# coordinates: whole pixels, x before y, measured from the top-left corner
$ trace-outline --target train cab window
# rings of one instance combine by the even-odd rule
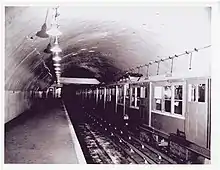
[[[205,84],[199,84],[198,87],[198,102],[205,102]]]
[[[156,86],[154,89],[154,103],[155,101],[154,109],[157,110],[161,111],[162,107],[162,87],[160,86]]]
[[[165,112],[171,112],[171,94],[172,96],[171,86],[165,86],[164,89],[164,100],[165,104],[164,108]]]
[[[175,114],[179,114],[182,115],[182,104],[183,100],[182,102],[183,96],[182,97],[183,93],[182,95],[183,90],[183,86],[181,85],[178,85],[174,86],[174,112]]]

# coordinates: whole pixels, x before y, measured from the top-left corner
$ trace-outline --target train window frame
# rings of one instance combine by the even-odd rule
[[[131,89],[130,102],[130,106],[131,108],[135,108],[135,97],[136,91],[135,93],[136,89],[135,91],[135,86],[131,86],[130,91]],[[133,103],[134,103],[134,104],[133,105]]]
[[[106,88],[106,102],[111,102],[111,89],[110,88]]]
[[[140,104],[140,100],[141,96],[140,98],[142,92],[141,91],[141,86],[134,85],[130,87],[130,96],[129,94],[130,98],[130,103],[129,107],[135,109],[139,109],[138,103],[138,99]],[[140,88],[140,95],[138,98],[137,92],[137,88]],[[131,100],[134,98],[134,101]],[[135,104],[132,104],[133,103]]]
[[[148,93],[147,88],[146,86],[141,86],[141,94],[140,98],[147,98]]]
[[[141,87],[139,86],[136,87],[137,91],[136,89],[137,92],[136,97],[136,108],[139,108],[140,106],[141,90]],[[138,88],[139,90],[139,95],[138,92]]]
[[[119,105],[123,105],[124,104],[123,100],[124,96],[123,97],[124,92],[123,94],[124,88],[123,86],[118,86],[118,93],[117,104]]]
[[[162,110],[163,112],[172,113],[172,100],[173,94],[172,96],[173,91],[172,93],[173,89],[173,86],[171,85],[167,85],[163,86],[162,94],[163,92],[162,99],[162,103],[163,107],[162,105]],[[170,96],[171,94],[170,98],[166,98],[165,95],[166,97],[165,90],[166,87],[170,87]],[[170,101],[170,111],[166,111],[166,101]]]
[[[161,110],[156,110],[156,106],[155,99],[158,99],[156,98],[155,97],[155,91],[153,93],[153,95],[152,100],[153,98],[152,112],[160,114],[177,118],[184,119],[185,119],[185,98],[184,94],[186,90],[185,87],[185,82],[171,82],[167,84],[166,82],[162,82],[158,84],[156,82],[153,86],[153,91],[154,89],[155,90],[155,87],[162,87],[162,95]],[[175,86],[182,86],[182,112],[181,114],[175,113]],[[164,88],[166,86],[171,86],[171,112],[166,112],[165,109],[165,105]]]
[[[161,85],[156,85],[155,87],[154,85],[153,91],[154,89],[154,93],[152,94],[154,94],[153,99],[153,110],[155,111],[162,112],[163,104],[163,99],[162,101],[163,97],[162,99],[163,95],[163,86]],[[156,88],[159,89],[161,94],[159,95],[162,97],[158,97],[158,93],[156,97],[155,96]],[[155,102],[160,101],[160,106],[161,104],[160,109],[161,110],[157,109],[156,103],[157,105],[157,103]]]
[[[173,102],[174,106],[173,110],[174,114],[181,115],[183,115],[184,109],[183,110],[184,105],[183,107],[184,100],[183,102],[184,97],[183,94],[184,86],[180,84],[175,85],[174,83],[173,89],[174,87],[173,91],[174,97],[173,95],[174,103]],[[179,99],[175,98],[176,96],[176,91],[175,91],[177,86],[182,86],[181,89],[182,87],[181,94],[181,99],[177,98]],[[181,106],[181,114],[180,114],[176,112],[175,111],[176,102],[179,102],[178,105]]]
[[[207,84],[205,83],[189,83],[188,86],[188,102],[204,103],[208,102],[206,100],[206,94],[207,96],[206,92],[207,88]],[[204,85],[204,101],[199,101],[199,98],[200,94],[199,87],[202,85]],[[192,100],[192,86],[195,86],[196,88],[195,93],[194,91],[195,95],[194,93],[195,96],[195,100]]]

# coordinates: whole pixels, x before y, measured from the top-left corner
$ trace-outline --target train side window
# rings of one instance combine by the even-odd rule
[[[147,98],[148,93],[147,89],[148,90],[146,86],[145,89],[145,98]]]
[[[103,99],[102,98],[102,91],[103,90],[99,89],[99,100]]]
[[[156,86],[154,89],[154,100],[155,104],[154,105],[154,109],[157,110],[161,111],[162,107],[162,87],[160,86]]]
[[[135,87],[131,88],[131,106],[135,106],[135,88],[133,88]]]
[[[111,101],[111,96],[110,89],[106,88],[106,101],[109,101],[107,102]]]
[[[165,108],[165,112],[170,112],[171,114],[171,99],[172,93],[171,86],[165,86],[164,89],[164,97],[165,105],[164,110]]]
[[[111,89],[107,89],[108,93],[108,101],[111,101]]]
[[[119,87],[119,92],[118,103],[124,104],[123,103],[123,87]]]
[[[183,96],[182,97],[183,93],[183,86],[181,85],[178,85],[174,86],[174,112],[175,114],[179,114],[182,115],[182,104],[183,100],[182,102]]]
[[[196,101],[196,85],[190,84],[189,85],[189,101]]]
[[[126,99],[129,99],[130,97],[130,88],[128,86],[127,88],[126,91],[127,89],[126,94]]]
[[[205,102],[205,84],[199,84],[198,87],[198,102]]]
[[[137,94],[136,99],[137,101],[136,106],[139,107],[140,105],[140,100],[141,92],[141,88],[139,87],[137,87]]]
[[[144,94],[145,88],[146,87],[141,87],[140,90],[141,88],[141,92],[140,96],[141,98],[145,98],[145,92]]]
[[[112,88],[112,95],[116,95],[116,91],[115,88]]]

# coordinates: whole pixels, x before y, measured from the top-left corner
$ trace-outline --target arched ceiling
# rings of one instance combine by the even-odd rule
[[[112,6],[60,6],[59,28],[62,34],[59,38],[59,43],[62,50],[62,76],[71,77],[95,77],[102,82],[109,82],[113,79],[116,72],[147,63],[154,60],[176,54],[199,47],[210,45],[210,18],[211,12],[210,8],[200,7],[166,7],[132,6]],[[43,52],[51,40],[50,38],[40,38],[35,35],[41,28],[44,23],[48,7],[35,6],[19,7],[5,7],[5,80],[6,78],[5,88],[9,90],[27,90],[40,88],[43,89],[49,86],[54,80],[54,76],[51,55]],[[166,73],[170,66],[169,62],[164,62],[160,67],[160,73]],[[183,60],[179,60],[175,65],[175,69],[182,70],[187,66],[183,64]],[[46,23],[48,28],[50,28],[52,11],[50,7]],[[156,65],[150,69],[151,74],[155,74]],[[146,70],[142,69],[141,71],[144,75]],[[93,54],[88,50],[94,50]]]

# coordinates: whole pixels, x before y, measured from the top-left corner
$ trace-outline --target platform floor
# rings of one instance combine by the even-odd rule
[[[66,115],[61,101],[39,101],[38,106],[31,111],[29,111],[19,116],[5,125],[5,163],[16,163],[25,164],[29,163],[42,164],[72,164],[79,163],[74,146],[75,142],[72,136],[71,131],[68,124],[68,120]]]

